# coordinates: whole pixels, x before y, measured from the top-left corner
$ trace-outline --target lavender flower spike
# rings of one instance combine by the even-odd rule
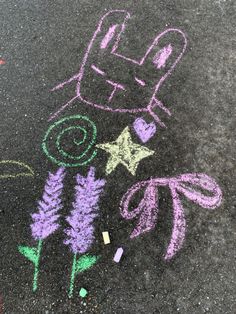
[[[31,225],[32,235],[35,240],[43,240],[53,233],[59,228],[58,219],[60,215],[57,214],[62,207],[61,200],[61,195],[63,187],[63,180],[65,175],[64,168],[60,167],[55,174],[49,172],[49,176],[46,182],[43,195],[41,201],[38,201],[38,213],[31,214],[33,221]]]
[[[59,168],[55,174],[49,173],[49,175],[44,188],[43,196],[41,201],[38,201],[38,207],[37,205],[38,213],[31,214],[33,221],[31,225],[32,237],[38,241],[37,248],[25,246],[19,246],[18,248],[20,252],[34,264],[33,292],[37,290],[37,283],[39,268],[39,264],[42,246],[43,240],[53,233],[59,228],[58,219],[60,216],[58,213],[62,207],[61,200],[61,195],[63,187],[63,181],[65,174],[64,168]]]
[[[77,184],[75,188],[75,200],[72,205],[73,209],[70,216],[65,219],[71,227],[64,231],[68,238],[63,242],[69,246],[74,255],[71,277],[69,296],[70,298],[72,296],[75,276],[78,272],[82,271],[92,266],[96,261],[96,257],[87,256],[83,256],[78,260],[76,259],[76,255],[88,252],[94,240],[94,228],[93,224],[94,220],[98,215],[99,208],[98,203],[100,195],[106,182],[105,180],[101,179],[95,180],[95,168],[91,167],[86,178],[77,173],[76,178]]]

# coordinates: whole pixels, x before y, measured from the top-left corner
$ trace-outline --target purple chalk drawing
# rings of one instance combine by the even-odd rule
[[[106,181],[102,179],[95,180],[95,168],[91,167],[86,178],[77,173],[76,179],[77,183],[75,189],[75,200],[72,205],[73,209],[70,215],[65,219],[71,227],[64,230],[68,238],[63,242],[69,246],[74,256],[70,284],[69,293],[69,297],[72,297],[73,293],[74,283],[75,277],[77,273],[86,269],[96,262],[97,257],[93,257],[84,255],[77,260],[77,254],[83,254],[87,252],[90,248],[94,240],[94,220],[98,215],[99,209],[98,202],[104,186]],[[81,264],[81,258],[84,262],[82,263],[84,264],[88,263],[88,267],[84,268],[77,266]]]
[[[172,47],[170,43],[169,45],[165,47],[159,51],[157,53],[154,57],[153,62],[156,65],[157,69],[164,68],[166,63],[172,52]]]
[[[94,65],[92,65],[91,68],[97,73],[103,76],[105,76],[105,73],[100,69]]]
[[[58,219],[60,218],[59,212],[61,208],[62,210],[61,196],[63,188],[63,182],[65,175],[65,171],[62,167],[57,170],[55,174],[49,172],[48,178],[44,188],[44,192],[42,196],[42,200],[38,201],[38,213],[32,214],[33,223],[31,225],[32,236],[38,243],[37,248],[24,246],[19,246],[18,248],[21,253],[33,263],[35,268],[33,282],[33,291],[37,291],[37,286],[39,267],[40,258],[42,247],[43,241],[49,236],[56,231],[59,227]]]
[[[165,260],[170,260],[180,249],[182,247],[185,236],[186,228],[186,223],[182,203],[179,196],[182,194],[190,200],[204,208],[213,209],[217,207],[221,204],[222,196],[222,192],[220,188],[214,180],[205,174],[197,173],[186,174],[171,178],[157,178],[139,182],[135,184],[126,192],[121,201],[120,208],[122,216],[126,219],[130,219],[139,218],[137,225],[131,234],[131,238],[136,237],[145,232],[152,230],[155,226],[157,221],[158,207],[157,195],[158,187],[166,186],[170,188],[173,202],[173,221],[172,236],[165,255]],[[130,203],[135,194],[143,188],[145,188],[144,196],[137,208],[130,211],[129,208]],[[199,191],[200,189],[207,192],[212,195],[206,195]]]
[[[140,84],[141,86],[145,86],[146,84],[143,80],[139,79],[136,77],[134,78],[136,82]]]
[[[135,59],[121,53],[119,48],[121,39],[126,29],[127,20],[131,17],[127,11],[123,10],[114,10],[108,12],[101,18],[93,35],[89,43],[81,64],[79,72],[67,80],[53,88],[52,91],[57,90],[74,81],[76,82],[76,95],[53,114],[49,117],[49,121],[55,118],[74,102],[77,98],[82,102],[95,108],[112,112],[125,113],[149,113],[153,118],[161,127],[165,127],[165,125],[154,111],[158,107],[170,116],[170,112],[157,97],[160,88],[165,80],[170,76],[186,50],[187,42],[185,34],[180,30],[176,28],[169,28],[158,34],[147,48],[145,53],[141,58]],[[123,69],[128,73],[139,73],[138,77],[132,77],[129,81],[135,81],[135,87],[128,87],[126,78],[125,83],[121,70],[116,73],[115,68]],[[153,70],[147,74],[145,69],[151,63]],[[148,87],[150,98],[146,100],[146,93],[142,90]],[[103,79],[105,75],[108,79]]]
[[[148,124],[143,118],[138,118],[134,121],[133,126],[135,131],[138,136],[143,143],[145,143],[152,137],[153,137],[156,132],[156,126],[153,122]]]
[[[109,43],[114,36],[115,34],[116,29],[118,26],[119,25],[114,25],[110,27],[107,33],[103,39],[100,46],[101,49],[106,49]]]
[[[60,167],[55,174],[50,173],[45,185],[43,196],[41,201],[38,201],[38,213],[32,214],[33,223],[31,225],[32,235],[35,240],[43,240],[59,228],[58,219],[60,216],[58,213],[60,209],[62,209],[61,199],[61,195],[63,187],[63,181],[65,174],[64,168]]]
[[[91,167],[86,178],[77,173],[76,182],[77,180],[75,199],[73,203],[73,209],[70,216],[66,218],[67,221],[71,227],[71,228],[65,230],[66,235],[67,233],[68,238],[65,242],[65,244],[70,246],[71,250],[74,254],[78,253],[82,254],[88,251],[90,247],[94,240],[94,228],[93,224],[94,220],[98,215],[98,211],[99,209],[98,204],[99,198],[106,181],[104,180],[95,180],[95,168]]]

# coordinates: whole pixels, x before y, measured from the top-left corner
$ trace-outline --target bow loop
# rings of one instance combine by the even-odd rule
[[[141,234],[154,228],[156,224],[158,211],[158,201],[157,197],[158,187],[163,186],[168,186],[171,192],[173,207],[173,223],[171,239],[166,252],[165,259],[170,260],[179,250],[182,246],[184,241],[186,230],[186,223],[184,213],[184,209],[179,195],[182,194],[188,199],[204,208],[213,209],[220,205],[222,198],[222,192],[219,186],[214,179],[204,174],[192,173],[194,174],[186,174],[171,178],[157,178],[139,182],[132,186],[125,194],[122,199],[120,208],[122,216],[126,219],[138,218],[138,222],[135,228],[132,232],[130,236],[132,238],[139,236]],[[139,203],[137,207],[131,211],[129,210],[130,202],[134,196],[141,188],[145,188],[143,199]]]
[[[182,193],[185,197],[204,208],[213,209],[220,205],[222,198],[222,193],[220,188],[214,179],[204,174],[199,174],[186,174],[176,178],[175,185],[178,192]],[[207,195],[199,191],[199,188],[204,191],[212,195]],[[191,183],[191,186],[187,185]]]

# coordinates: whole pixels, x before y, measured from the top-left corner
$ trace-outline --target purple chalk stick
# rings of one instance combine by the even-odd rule
[[[123,254],[123,248],[118,248],[115,255],[113,260],[117,263],[119,263],[120,260]]]

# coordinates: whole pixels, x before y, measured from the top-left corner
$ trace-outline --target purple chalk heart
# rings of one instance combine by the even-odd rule
[[[138,118],[134,121],[133,126],[135,131],[138,136],[143,143],[145,143],[155,134],[156,130],[156,126],[154,122],[148,124],[145,120],[141,118]]]

